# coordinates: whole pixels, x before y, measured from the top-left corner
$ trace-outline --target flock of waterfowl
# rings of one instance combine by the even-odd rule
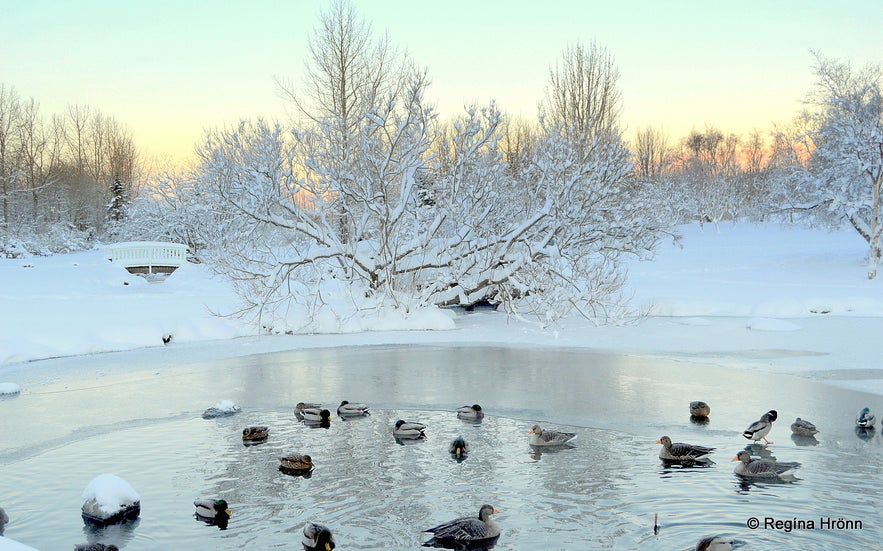
[[[464,516],[424,530],[433,536],[422,546],[461,549],[488,549],[495,544],[502,530],[490,517],[500,510],[486,504],[481,506],[477,516]],[[741,450],[731,460],[737,463],[733,472],[744,479],[768,482],[790,482],[796,480],[790,472],[799,467],[801,463],[754,457],[746,450]],[[665,434],[655,442],[660,445],[659,458],[666,464],[679,464],[683,466],[700,466],[712,463],[707,457],[717,448],[673,441]],[[223,499],[197,499],[193,503],[196,508],[195,518],[226,530],[231,514],[228,503]],[[302,544],[305,551],[331,551],[337,545],[329,527],[313,522],[307,522],[302,531]],[[536,423],[528,432],[530,446],[571,446],[576,433],[545,429]],[[773,444],[766,438],[778,416],[777,410],[769,410],[746,428],[742,435],[753,443]],[[298,403],[294,410],[295,418],[309,425],[328,426],[332,412],[315,403]],[[290,475],[308,475],[313,469],[312,457],[303,453],[279,457],[279,470]],[[425,438],[426,424],[399,419],[390,431],[396,440],[415,440]],[[696,551],[723,550],[731,549],[737,544],[730,538],[715,536],[701,539],[695,546]],[[248,426],[241,431],[244,445],[258,444],[268,440],[270,430],[267,426]],[[368,405],[341,401],[336,413],[344,419],[370,415]],[[793,436],[812,439],[819,432],[813,423],[798,417],[790,426]],[[876,418],[866,406],[856,415],[856,431],[873,431]],[[707,422],[711,410],[706,402],[696,401],[690,403],[690,416],[698,422]],[[486,415],[479,404],[457,408],[457,418],[479,421]],[[470,447],[461,435],[450,443],[449,452],[459,462],[466,458]],[[0,536],[9,518],[0,507]],[[227,414],[239,412],[238,408],[230,407]]]
[[[500,511],[487,504],[481,507],[477,516],[464,516],[425,530],[433,536],[423,546],[462,549],[487,549],[493,546],[500,534],[500,527],[489,517]],[[222,499],[199,499],[194,502],[197,518],[226,530],[231,513],[227,502]],[[302,546],[307,551],[319,550],[330,551],[336,547],[334,536],[328,527],[315,522],[307,522],[302,531]],[[318,403],[299,402],[294,409],[294,416],[308,426],[329,427],[332,412]],[[308,476],[314,468],[312,456],[304,454],[292,454],[279,457],[279,471],[294,476]],[[399,419],[390,430],[397,441],[425,439],[426,424]],[[535,445],[558,445],[572,440],[576,434],[543,430],[536,424],[531,431],[531,443]],[[343,420],[370,415],[369,407],[364,404],[342,401],[336,410]],[[269,426],[248,426],[241,431],[244,445],[260,444],[269,438]],[[485,416],[480,404],[459,407],[456,412],[459,419],[479,421]],[[470,448],[462,436],[458,436],[450,443],[449,450],[454,459],[462,462],[466,457]],[[227,407],[230,414],[238,412],[237,408]]]

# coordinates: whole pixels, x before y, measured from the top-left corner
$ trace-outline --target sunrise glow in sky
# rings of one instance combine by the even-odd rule
[[[612,52],[620,71],[626,136],[647,125],[664,129],[674,141],[707,123],[740,135],[792,120],[813,84],[811,50],[858,65],[883,62],[883,1],[779,0],[774,2],[642,1],[633,0],[601,2],[583,0],[539,1],[411,0],[352,0],[358,12],[372,23],[375,33],[389,32],[390,40],[428,70],[433,83],[426,98],[434,102],[442,118],[454,117],[465,104],[495,101],[504,112],[534,117],[550,71],[568,44],[596,42]],[[285,118],[289,107],[276,91],[276,77],[300,83],[307,54],[307,40],[328,0],[265,0],[218,2],[211,0],[154,0],[135,2],[112,0],[0,0],[0,82],[39,102],[44,116],[63,112],[68,104],[91,106],[127,125],[145,154],[185,160],[206,129],[258,116]]]

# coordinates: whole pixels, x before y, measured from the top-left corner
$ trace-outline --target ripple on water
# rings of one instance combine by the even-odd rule
[[[541,450],[529,447],[527,431],[532,422],[488,415],[481,424],[461,421],[451,411],[377,410],[368,417],[349,420],[333,419],[329,428],[310,428],[296,421],[290,411],[264,409],[213,420],[176,417],[71,441],[9,464],[0,471],[3,505],[13,518],[5,535],[44,549],[65,549],[84,541],[124,544],[127,550],[167,548],[278,549],[296,546],[302,525],[310,519],[331,526],[341,548],[380,549],[414,549],[428,537],[421,530],[461,515],[473,515],[484,502],[502,509],[497,519],[504,530],[496,549],[633,549],[638,547],[686,549],[704,535],[729,534],[750,543],[749,548],[872,548],[876,541],[871,531],[746,530],[745,521],[753,516],[783,519],[852,518],[872,522],[876,517],[872,497],[880,493],[880,455],[874,447],[842,449],[824,447],[782,449],[779,459],[801,461],[800,480],[793,484],[745,484],[732,473],[733,436],[709,435],[714,464],[705,468],[665,467],[657,458],[658,448],[650,440],[612,431],[550,424],[579,434],[573,447]],[[96,531],[86,528],[79,517],[80,493],[91,478],[104,471],[126,478],[141,495],[142,515],[137,522]],[[226,498],[233,513],[226,532],[194,520],[192,500],[201,497]],[[277,470],[279,456],[303,452],[313,456],[315,467],[310,477],[289,476]],[[428,424],[426,440],[402,445],[392,437],[391,428],[399,417]],[[245,446],[240,438],[243,426],[269,425],[271,434],[264,444]],[[448,453],[448,444],[461,434],[471,447],[466,461],[456,462]],[[653,514],[659,514],[659,535],[653,535]],[[836,503],[838,510],[826,510],[824,503]]]

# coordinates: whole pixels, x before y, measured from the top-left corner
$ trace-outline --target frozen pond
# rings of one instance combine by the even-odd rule
[[[880,410],[879,398],[800,378],[648,358],[599,355],[585,350],[446,346],[392,346],[293,351],[148,370],[125,370],[24,388],[20,396],[0,400],[0,502],[11,518],[4,535],[44,550],[64,550],[88,541],[115,543],[128,550],[179,549],[299,549],[299,531],[307,519],[331,526],[340,549],[418,549],[427,536],[420,531],[490,503],[503,511],[495,517],[504,530],[495,549],[690,549],[703,535],[726,534],[745,542],[745,549],[871,549],[883,538],[877,507],[883,487],[883,434],[861,440],[852,429],[855,413],[864,405]],[[779,411],[769,451],[780,460],[802,462],[794,484],[745,484],[734,475],[730,459],[747,444],[740,431],[770,408]],[[108,472],[126,479],[142,497],[139,521],[96,531],[85,527],[80,517],[81,491],[95,475]],[[292,406],[299,401],[320,401],[333,410],[342,399],[369,403],[373,415],[347,422],[333,416],[329,429],[309,428],[295,419]],[[659,462],[656,440],[665,433],[674,440],[717,447],[708,468],[667,468]],[[579,433],[573,448],[538,453],[528,445],[527,431],[534,422]],[[233,512],[227,531],[194,520],[192,500],[202,497],[225,498]],[[309,478],[287,476],[277,470],[279,455],[308,452],[317,466]],[[426,441],[401,446],[391,436],[391,427],[399,417],[428,424]],[[790,438],[789,424],[798,416],[812,421],[821,429],[817,445],[801,445]],[[201,419],[202,411],[224,399],[235,400],[243,412],[228,418]],[[750,517],[805,521],[801,529],[747,529]],[[264,445],[242,446],[242,427],[268,424],[271,436]],[[488,414],[481,424],[460,421],[452,411],[458,406],[478,402]],[[711,403],[711,421],[703,425],[690,422],[687,404],[697,398]],[[466,461],[456,462],[446,452],[456,435],[464,435],[472,450]],[[862,528],[821,528],[821,518],[861,522]],[[660,532],[653,534],[653,514],[659,515]]]

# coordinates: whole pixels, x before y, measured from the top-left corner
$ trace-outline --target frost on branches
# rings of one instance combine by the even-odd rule
[[[342,322],[361,310],[392,307],[405,312],[428,306],[470,305],[485,299],[515,314],[531,313],[550,323],[573,311],[603,323],[620,320],[626,312],[619,291],[625,279],[618,261],[623,254],[650,254],[662,229],[653,223],[648,206],[630,186],[628,153],[616,131],[585,142],[553,130],[537,137],[534,158],[520,174],[507,169],[497,145],[501,116],[494,106],[470,109],[453,126],[451,154],[443,160],[430,156],[434,114],[422,105],[423,80],[416,75],[406,95],[379,103],[361,119],[357,134],[344,141],[334,120],[325,120],[315,128],[290,130],[265,121],[243,122],[236,128],[212,133],[200,150],[202,161],[195,178],[204,195],[222,198],[231,214],[210,256],[215,267],[233,279],[250,312],[270,331],[308,331],[331,314]],[[308,320],[296,326],[290,320]]]
[[[861,71],[855,71],[848,64],[825,59],[816,55],[817,90],[813,100],[819,109],[810,115],[810,129],[807,133],[815,146],[807,168],[801,174],[817,204],[815,211],[821,221],[837,224],[847,221],[869,244],[868,279],[875,279],[883,245],[883,67],[870,65]]]

